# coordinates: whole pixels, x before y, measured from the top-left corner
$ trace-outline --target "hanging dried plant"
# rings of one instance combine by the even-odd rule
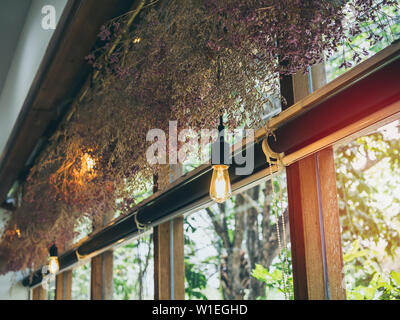
[[[179,128],[188,127],[195,129],[216,127],[219,116],[223,113],[229,127],[258,127],[269,100],[279,98],[279,75],[306,71],[309,66],[321,61],[324,53],[329,56],[339,45],[349,41],[353,36],[365,31],[365,21],[380,21],[380,12],[384,6],[398,6],[398,1],[352,0],[348,1],[336,0],[178,0],[174,1],[154,1],[153,5],[145,7],[131,31],[125,32],[123,27],[130,14],[114,19],[102,27],[98,35],[102,45],[85,57],[98,74],[89,92],[69,120],[52,139],[31,170],[25,184],[23,201],[9,221],[10,230],[17,224],[20,237],[3,236],[0,246],[0,256],[6,257],[7,265],[3,272],[37,266],[44,262],[50,245],[55,242],[59,248],[73,240],[76,222],[84,216],[95,220],[107,212],[127,213],[135,202],[134,191],[146,188],[154,175],[165,169],[163,165],[150,165],[146,159],[146,150],[151,143],[146,141],[147,130],[158,128],[168,132],[168,121],[177,119]],[[370,29],[370,41],[378,41],[379,37]],[[353,20],[345,21],[349,10],[353,13]]]

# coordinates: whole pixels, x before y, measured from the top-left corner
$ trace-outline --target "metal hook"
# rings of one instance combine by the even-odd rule
[[[266,135],[262,142],[262,149],[266,157],[266,161],[272,166],[273,165],[278,165],[278,169],[280,170],[284,165],[283,166],[282,158],[284,157],[284,153],[277,153],[273,151],[269,145],[268,140],[268,136],[273,136],[276,142],[276,137],[273,131],[269,126],[268,121],[264,127],[266,131]]]
[[[139,222],[137,218],[137,214],[135,214],[134,216],[134,220],[137,228],[140,232],[140,230],[144,230],[145,228],[145,224]]]

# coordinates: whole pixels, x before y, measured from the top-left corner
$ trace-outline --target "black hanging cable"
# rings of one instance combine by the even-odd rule
[[[91,90],[92,88],[93,90],[94,75],[93,68],[90,74],[90,86],[89,84]]]
[[[56,245],[54,244],[50,247],[49,252],[50,256],[53,257],[58,257],[58,249]]]

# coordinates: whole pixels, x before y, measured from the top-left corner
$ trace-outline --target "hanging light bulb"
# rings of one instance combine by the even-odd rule
[[[49,251],[50,255],[48,266],[49,272],[53,274],[56,274],[59,270],[58,251],[58,250],[55,244],[53,244]]]
[[[87,170],[88,171],[90,172],[91,171],[94,169],[95,163],[94,159],[88,154],[84,154],[86,155],[84,156],[86,164]]]
[[[224,127],[222,121],[222,115],[220,118],[220,123],[218,127],[219,134],[219,141],[215,142],[212,147],[212,164],[213,172],[210,187],[210,198],[214,201],[218,203],[222,203],[231,197],[231,186],[228,169],[229,169],[229,165],[226,164],[226,159],[225,150],[229,150],[229,146],[224,140],[224,136],[223,132],[225,128]]]
[[[213,172],[211,182],[210,191],[210,195],[211,199],[218,203],[222,203],[229,199],[231,195],[231,187],[229,175],[228,170],[229,166],[225,165],[213,165]]]

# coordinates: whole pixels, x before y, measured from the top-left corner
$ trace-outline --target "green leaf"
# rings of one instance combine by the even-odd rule
[[[371,300],[374,298],[376,292],[376,288],[372,287],[367,287],[363,289],[365,290],[364,291],[365,297],[366,299]]]
[[[345,254],[343,258],[344,262],[349,262],[359,257],[361,257],[366,256],[369,252],[369,250],[363,250],[353,253]]]
[[[271,276],[273,281],[274,280],[277,281],[282,280],[282,271],[277,269],[275,269],[272,274]]]
[[[265,282],[267,282],[268,278],[271,278],[272,276],[268,271],[268,270],[261,265],[260,264],[256,264],[255,267],[256,268],[252,270],[252,276],[258,280]]]
[[[394,281],[396,284],[396,285],[400,287],[400,272],[398,272],[392,271],[391,273],[391,277]]]
[[[353,299],[351,300],[364,300],[364,296],[360,293],[356,291],[350,291],[347,295]]]

